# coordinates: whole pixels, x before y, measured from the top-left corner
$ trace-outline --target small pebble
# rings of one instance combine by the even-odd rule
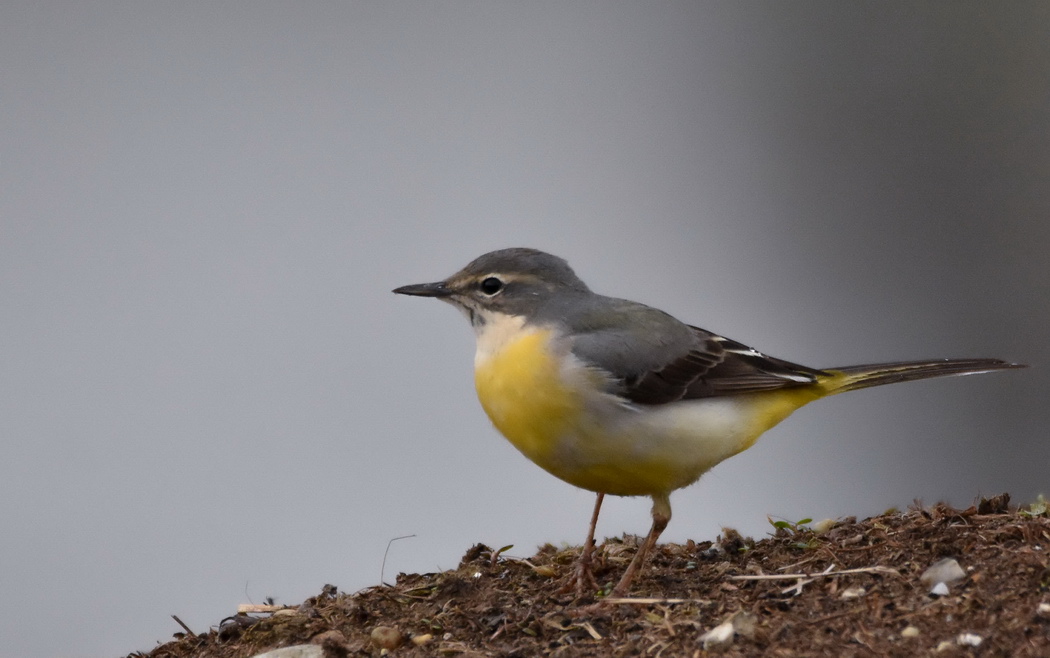
[[[397,649],[403,643],[404,638],[400,631],[395,628],[387,626],[376,626],[372,631],[370,635],[371,641],[377,646],[383,649],[392,650]]]
[[[977,647],[983,642],[983,638],[981,636],[971,633],[962,633],[957,636],[956,641],[959,646],[966,646]]]
[[[941,597],[949,595],[949,589],[947,585],[943,582],[938,582],[930,589],[930,594],[932,595]]]
[[[816,534],[823,534],[835,527],[839,523],[834,519],[827,518],[813,523],[811,527]]]
[[[859,587],[851,587],[846,589],[841,592],[840,599],[847,600],[859,598],[866,594],[866,588],[857,586]]]
[[[732,641],[735,633],[732,621],[725,621],[702,635],[700,639],[704,651],[708,651],[717,648],[729,645]]]
[[[920,577],[920,581],[932,587],[940,583],[947,585],[953,584],[966,578],[966,573],[955,559],[951,558],[945,558],[930,566]]]
[[[729,620],[733,627],[734,632],[738,635],[747,638],[754,638],[757,626],[757,618],[751,613],[744,611],[739,611],[732,616]]]

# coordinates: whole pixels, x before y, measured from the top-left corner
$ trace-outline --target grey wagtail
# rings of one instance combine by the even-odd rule
[[[868,387],[942,376],[973,374],[1025,366],[994,359],[968,359],[902,362],[815,369],[768,356],[735,341],[684,323],[647,305],[593,293],[563,259],[534,249],[512,248],[486,253],[444,281],[398,287],[394,293],[442,299],[463,311],[476,332],[475,387],[482,406],[495,427],[524,455],[557,478],[598,494],[588,534],[573,580],[578,594],[595,585],[590,569],[595,525],[604,495],[649,496],[653,500],[651,529],[611,595],[623,597],[671,517],[670,493],[693,483],[714,465],[750,447],[760,435],[801,407],[822,397]]]

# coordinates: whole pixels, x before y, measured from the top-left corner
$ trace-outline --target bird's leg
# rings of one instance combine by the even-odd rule
[[[652,514],[653,522],[650,531],[623,575],[609,596],[613,598],[625,597],[629,592],[630,586],[634,578],[643,565],[648,554],[655,545],[660,535],[666,527],[671,517],[671,509],[668,494],[653,495],[653,503]]]
[[[577,597],[582,598],[588,591],[593,592],[599,589],[592,570],[594,547],[594,537],[599,513],[605,494],[598,492],[589,527],[587,537],[582,548],[581,554],[575,565],[573,574],[558,591],[563,594],[574,590]]]

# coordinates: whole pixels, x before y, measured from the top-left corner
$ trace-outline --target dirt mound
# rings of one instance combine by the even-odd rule
[[[633,587],[634,598],[593,605],[600,597],[579,601],[557,592],[579,550],[546,546],[528,560],[510,557],[479,544],[468,551],[457,569],[440,573],[400,575],[396,584],[343,595],[331,586],[301,605],[262,615],[237,615],[202,635],[181,634],[150,652],[130,654],[136,658],[244,658],[278,647],[311,643],[323,646],[325,656],[376,656],[385,652],[405,656],[694,656],[716,651],[729,656],[910,656],[951,649],[945,655],[1050,656],[1050,519],[1042,501],[1022,510],[1009,510],[1005,494],[962,511],[943,505],[830,524],[777,522],[772,536],[755,542],[727,529],[716,541],[660,545]],[[611,588],[635,551],[639,539],[607,540],[597,553],[596,575]],[[944,575],[922,578],[929,568],[939,562]]]

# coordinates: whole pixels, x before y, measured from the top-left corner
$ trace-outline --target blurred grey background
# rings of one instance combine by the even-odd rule
[[[530,245],[565,256],[596,291],[646,302],[780,357],[819,367],[926,357],[990,356],[1028,362],[1031,370],[883,388],[821,402],[798,413],[745,453],[676,495],[667,541],[712,539],[724,524],[761,537],[768,513],[790,519],[869,515],[919,499],[966,506],[978,495],[1008,491],[1022,502],[1050,489],[1048,327],[1050,316],[1050,7],[1045,3],[477,2],[450,3],[105,3],[5,2],[0,9],[0,601],[0,657],[114,656],[151,648],[178,630],[171,613],[200,633],[247,601],[297,603],[333,582],[346,592],[377,584],[388,539],[416,534],[391,546],[384,576],[453,567],[471,543],[515,544],[511,554],[529,556],[540,542],[582,542],[593,498],[531,465],[492,430],[473,396],[471,330],[446,305],[389,294],[396,285],[441,279],[487,249]],[[600,536],[648,530],[648,500],[612,499],[602,513]]]

